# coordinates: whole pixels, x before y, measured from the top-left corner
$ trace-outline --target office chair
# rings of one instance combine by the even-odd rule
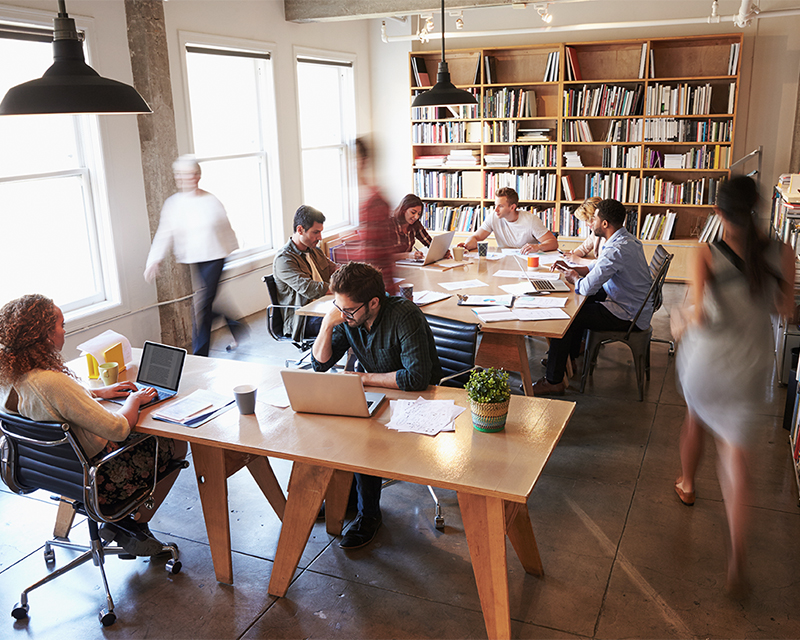
[[[613,342],[623,342],[630,348],[633,355],[638,387],[639,401],[643,401],[644,378],[650,380],[650,346],[652,335],[652,325],[648,326],[646,330],[636,331],[635,326],[648,301],[652,298],[653,302],[653,312],[657,311],[663,300],[662,289],[673,255],[667,253],[660,244],[656,253],[661,249],[666,256],[658,269],[646,296],[643,302],[626,331],[613,331],[587,330],[587,335],[583,370],[581,379],[580,392],[583,393],[588,376],[593,372],[601,345]]]
[[[656,249],[649,265],[651,276],[654,279],[665,261],[672,260],[672,255],[667,252],[662,245],[659,244]],[[674,355],[675,351],[675,344],[673,340],[667,340],[651,337],[651,342],[656,342],[669,345],[668,356]],[[663,301],[663,289],[657,290],[657,297],[654,301],[654,312],[661,308]]]
[[[141,434],[136,440],[94,462],[91,461],[69,425],[55,422],[37,422],[18,416],[0,412],[0,438],[3,452],[2,479],[15,493],[24,494],[40,489],[56,494],[53,499],[70,503],[76,512],[87,516],[90,540],[89,546],[75,544],[66,539],[55,538],[46,542],[44,548],[44,559],[50,569],[55,563],[54,547],[84,552],[67,564],[52,571],[42,579],[23,590],[19,601],[12,610],[12,616],[19,621],[28,618],[28,593],[90,560],[99,567],[106,596],[106,606],[99,611],[99,619],[103,626],[111,626],[116,620],[113,600],[110,593],[104,567],[105,555],[117,555],[124,559],[134,559],[123,547],[104,543],[100,537],[98,524],[116,522],[127,518],[142,505],[151,507],[156,483],[188,466],[186,460],[173,460],[163,474],[154,474],[154,486],[143,488],[123,502],[110,505],[100,505],[96,482],[96,473],[113,458],[155,436]],[[181,569],[177,544],[162,544],[162,552],[169,552],[171,557],[166,564],[168,573],[177,574]],[[156,472],[157,445],[153,465]]]
[[[439,384],[443,386],[462,387],[466,384],[469,372],[476,368],[474,364],[480,332],[478,324],[471,324],[430,315],[425,315],[432,332],[443,375]],[[445,523],[439,500],[432,486],[426,485],[435,503],[435,516],[434,523],[437,530],[444,530]],[[397,480],[389,480],[381,486],[385,487],[394,484]]]
[[[302,340],[298,341],[284,334],[284,316],[283,309],[300,309],[302,306],[292,305],[279,305],[279,297],[274,275],[265,275],[262,279],[267,288],[271,303],[267,308],[267,329],[272,338],[278,341],[290,341],[302,354],[299,360],[287,359],[285,363],[286,368],[292,364],[298,367],[309,366],[303,362],[310,354],[311,347],[317,334],[306,328],[307,316],[298,316],[302,329]]]

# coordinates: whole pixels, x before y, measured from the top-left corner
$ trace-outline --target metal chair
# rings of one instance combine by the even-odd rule
[[[298,310],[302,306],[292,305],[279,305],[279,297],[274,275],[265,275],[262,279],[267,288],[271,303],[267,308],[267,329],[272,338],[278,341],[290,341],[302,354],[299,360],[286,360],[285,366],[289,367],[291,363],[299,367],[303,366],[304,361],[310,354],[311,347],[316,336],[316,332],[306,328],[307,316],[298,316],[302,326],[302,340],[298,341],[284,333],[284,309]]]
[[[613,342],[623,342],[630,348],[633,355],[638,387],[639,401],[643,402],[644,379],[650,380],[650,345],[652,338],[652,326],[648,326],[645,330],[635,330],[636,324],[648,301],[652,299],[654,304],[653,309],[654,313],[660,307],[663,300],[662,289],[673,255],[666,252],[660,244],[654,256],[653,263],[658,255],[660,266],[656,271],[653,281],[641,306],[626,331],[611,331],[587,330],[587,335],[583,370],[581,379],[580,392],[584,392],[586,381],[594,369],[599,351],[601,345]]]
[[[99,567],[106,595],[106,605],[99,613],[100,622],[106,627],[116,622],[113,600],[110,593],[104,567],[104,558],[108,555],[117,555],[125,559],[134,559],[121,546],[104,544],[99,535],[99,523],[116,522],[127,518],[142,505],[152,508],[154,491],[157,483],[188,465],[185,460],[173,460],[163,474],[156,474],[158,448],[157,444],[153,464],[153,485],[141,489],[125,501],[111,505],[100,505],[96,482],[98,471],[112,459],[154,436],[143,434],[134,441],[94,462],[89,459],[69,424],[53,422],[37,422],[18,416],[0,412],[0,448],[3,452],[2,479],[15,493],[24,494],[41,489],[56,494],[53,499],[70,503],[77,513],[87,516],[90,539],[89,546],[75,544],[64,538],[55,538],[45,543],[44,556],[46,564],[52,568],[55,562],[54,547],[83,551],[81,555],[62,567],[52,571],[42,579],[25,589],[12,611],[12,616],[18,620],[28,618],[28,593],[90,560]],[[179,551],[176,544],[162,544],[162,552],[169,552],[171,557],[166,564],[167,571],[172,574],[180,573]]]
[[[471,324],[429,315],[425,315],[433,335],[443,375],[439,385],[455,387],[463,387],[468,378],[467,374],[475,368],[474,364],[480,332],[478,324]],[[435,503],[435,514],[434,523],[437,530],[444,530],[445,523],[439,500],[433,488],[429,485],[427,487]],[[384,487],[393,484],[396,480],[391,480],[383,484]]]
[[[651,276],[654,280],[665,261],[672,260],[673,255],[668,253],[664,247],[659,244],[656,249],[649,265]],[[674,355],[675,351],[675,344],[673,340],[667,340],[651,337],[651,342],[655,342],[669,345],[668,356]],[[663,288],[659,288],[654,299],[654,312],[661,308],[663,304]]]

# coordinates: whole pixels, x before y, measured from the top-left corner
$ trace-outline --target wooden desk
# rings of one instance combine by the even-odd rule
[[[531,492],[573,412],[574,402],[512,396],[506,430],[495,435],[474,431],[468,410],[456,420],[456,431],[431,437],[397,432],[384,427],[391,414],[387,400],[374,418],[366,419],[296,413],[258,402],[255,415],[241,416],[235,408],[195,429],[153,420],[144,410],[137,431],[189,441],[217,580],[233,583],[226,478],[244,464],[257,470],[268,498],[278,486],[265,455],[294,461],[279,542],[268,590],[271,595],[284,596],[306,545],[322,501],[327,497],[327,531],[340,534],[353,471],[455,490],[458,498],[489,638],[506,638],[511,634],[505,538],[507,534],[526,571],[540,576],[543,572],[526,504]],[[262,394],[279,382],[279,368],[253,363],[188,356],[180,389],[182,397],[201,387],[227,395],[237,383],[256,384]],[[463,390],[433,386],[421,394],[382,389],[389,399],[402,397],[451,398],[464,407],[467,398]],[[80,361],[73,361],[75,372],[86,371]],[[126,375],[136,376],[134,366]]]
[[[456,291],[450,298],[421,307],[425,314],[432,315],[467,323],[481,324],[481,340],[475,364],[484,367],[501,367],[511,371],[520,371],[526,395],[532,395],[532,382],[525,343],[525,335],[553,338],[562,338],[586,298],[574,293],[574,286],[569,293],[552,293],[551,296],[568,297],[564,311],[570,316],[569,320],[525,321],[512,321],[481,323],[471,307],[457,305]],[[497,278],[492,275],[499,270],[520,270],[519,263],[510,255],[496,261],[481,260],[476,257],[464,261],[464,266],[442,271],[435,267],[426,268],[402,266],[396,267],[396,277],[402,277],[414,286],[415,291],[430,290],[440,292],[446,291],[439,283],[478,279],[488,284],[484,287],[464,290],[457,293],[481,295],[505,294],[500,285],[522,282],[512,278]],[[326,296],[308,304],[296,313],[302,315],[321,315],[320,310],[333,296]],[[539,271],[546,272],[547,267],[540,267]]]

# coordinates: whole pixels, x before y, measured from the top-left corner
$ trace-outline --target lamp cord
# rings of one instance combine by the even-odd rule
[[[442,44],[442,62],[445,63],[445,0],[442,0],[441,8],[442,26],[442,34],[441,38]]]

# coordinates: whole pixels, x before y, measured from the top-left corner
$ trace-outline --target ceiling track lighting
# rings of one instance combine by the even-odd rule
[[[549,13],[549,7],[551,3],[546,3],[535,4],[535,7],[542,21],[549,25],[552,21],[552,14]]]
[[[442,0],[441,9],[442,32],[441,36],[442,44],[442,57],[438,67],[437,82],[432,88],[417,95],[412,103],[412,107],[422,107],[464,105],[477,105],[477,100],[473,94],[467,91],[456,88],[452,83],[445,57],[445,2]]]
[[[449,14],[450,16],[455,18],[455,24],[457,30],[462,30],[464,27],[463,10],[456,11],[450,11]]]
[[[58,14],[54,21],[53,47],[54,61],[41,78],[29,81],[11,88],[0,103],[0,115],[61,114],[126,114],[149,113],[153,112],[140,94],[130,85],[102,77],[85,62],[82,39],[82,34],[78,33],[74,20],[68,16],[64,0],[58,0]]]

